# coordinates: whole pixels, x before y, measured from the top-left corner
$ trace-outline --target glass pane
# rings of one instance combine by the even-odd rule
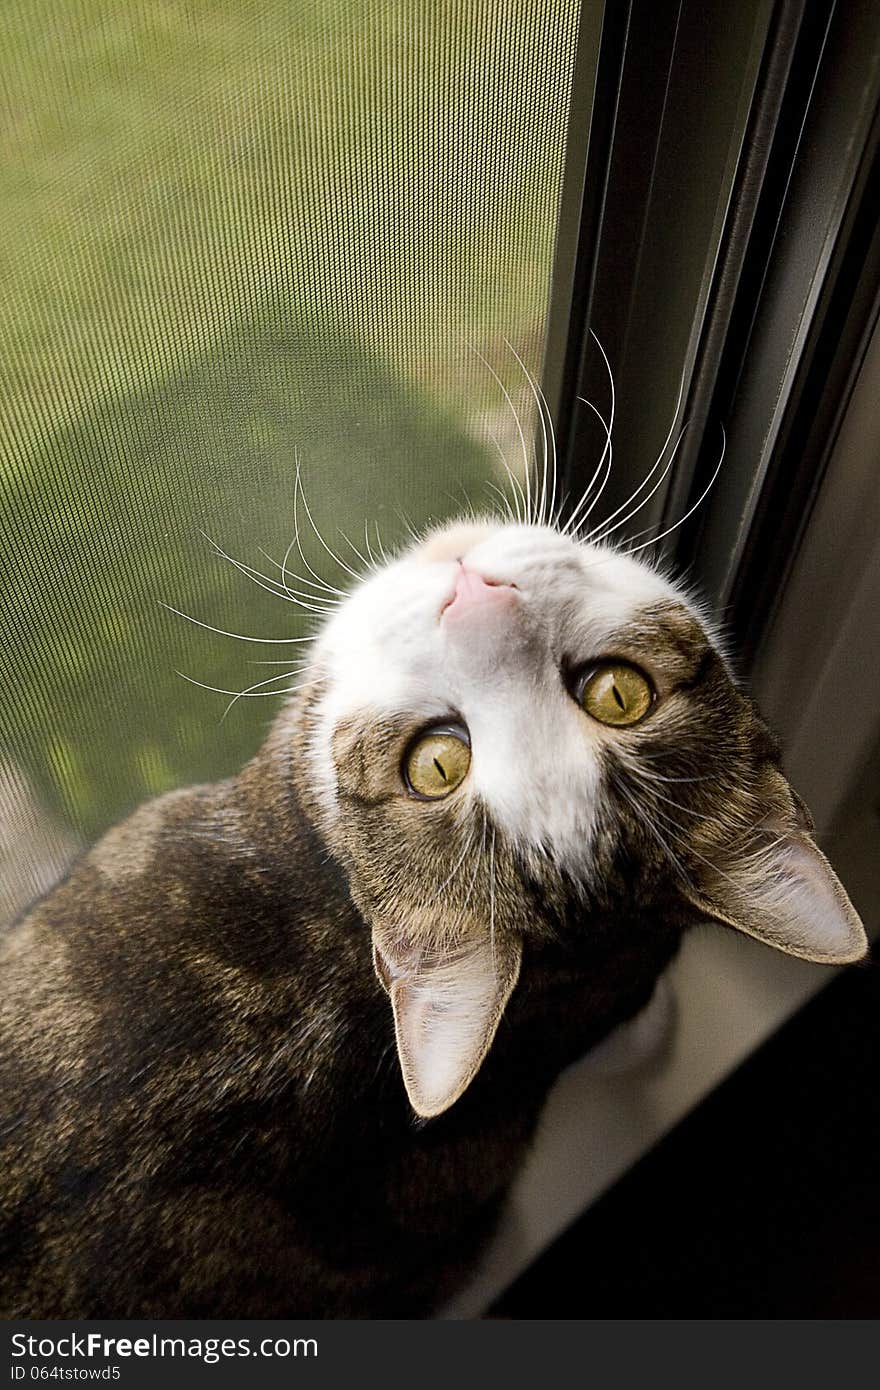
[[[0,921],[10,916],[53,878],[73,850],[150,793],[232,772],[258,746],[278,697],[229,700],[179,676],[234,692],[267,680],[279,691],[295,680],[278,639],[300,636],[315,615],[279,594],[283,557],[292,539],[297,458],[315,524],[342,564],[327,555],[297,501],[306,563],[341,588],[369,553],[467,502],[484,508],[523,455],[504,390],[518,407],[530,440],[529,388],[513,350],[539,375],[577,26],[576,0],[456,0],[441,4],[195,0],[186,3],[25,0],[3,6],[4,142],[0,200],[4,254],[0,336],[4,418],[0,505],[3,701],[0,710]],[[213,627],[273,643],[223,637],[170,612],[163,603]],[[269,579],[238,570],[216,546]],[[294,548],[291,567],[310,578]]]

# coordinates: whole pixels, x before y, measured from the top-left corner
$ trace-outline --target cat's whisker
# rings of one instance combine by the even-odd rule
[[[300,636],[289,638],[265,638],[251,636],[217,628],[198,619],[159,600],[160,606],[191,623],[214,633],[247,642],[270,644],[296,644],[314,641],[312,636]]]
[[[282,579],[284,579],[287,563],[294,545],[297,550],[303,565],[316,583],[330,594],[335,594],[342,598],[345,593],[330,584],[314,571],[305,555],[299,532],[298,499],[299,488],[298,484],[300,465],[299,451],[295,445],[294,456],[296,473],[294,485],[293,504],[293,536],[282,563]]]
[[[473,847],[473,835],[471,831],[467,836],[464,848],[452,871],[437,890],[431,902],[437,902],[440,896],[453,880],[461,868],[465,859]]]
[[[665,826],[667,832],[674,841],[690,852],[692,847],[688,839],[683,838],[686,833],[680,823],[655,804],[652,797],[647,808],[656,819]],[[650,798],[650,793],[645,789],[643,789],[645,796]]]
[[[301,466],[298,456],[296,461],[295,484],[298,489],[307,517],[310,526],[321,546],[331,559],[346,573],[358,583],[360,579],[360,575],[344,562],[328,545],[315,522],[307,499],[305,494],[301,476]]]
[[[614,378],[610,363],[601,341],[595,331],[591,328],[590,333],[596,344],[603,359],[608,378],[610,391],[610,411],[607,430],[608,435],[606,443],[606,447],[610,453],[612,449],[612,442],[613,432],[616,415],[616,390]]]
[[[329,594],[335,594],[341,599],[346,597],[346,591],[335,588],[322,582],[321,584],[291,571],[286,564],[289,549],[283,562],[277,562],[263,547],[258,547],[259,553],[271,564],[281,571],[282,576],[281,583],[287,592],[299,592],[291,590],[287,582],[287,575],[294,579],[298,585],[306,585],[317,592],[307,596],[325,600]]]
[[[635,816],[642,824],[655,838],[683,879],[692,891],[696,891],[695,886],[676,855],[667,842],[652,819],[646,815],[636,799],[630,795],[619,779],[615,779],[614,784],[616,789],[628,803]]]
[[[605,464],[606,451],[604,448],[601,458],[587,486],[565,524],[561,529],[561,535],[576,534],[578,515],[587,501],[599,475]],[[579,400],[593,410],[599,420],[606,435],[606,441],[610,441],[610,432],[604,418],[594,405],[585,398],[579,397]],[[565,505],[570,501],[570,494],[566,494]]]
[[[542,402],[550,437],[552,461],[552,476],[551,505],[548,524],[558,530],[561,516],[561,504],[557,504],[558,484],[559,480],[557,439],[552,415],[546,395],[541,385],[537,382],[537,388]]]
[[[522,488],[511,469],[501,445],[495,434],[490,434],[489,437],[499,455],[503,466],[511,485],[511,490],[516,512],[516,521],[524,525],[525,514],[520,509],[520,502],[525,508],[525,498]]]
[[[289,664],[290,656],[286,658],[274,659],[248,659],[246,664],[267,665],[280,665]]]
[[[713,872],[733,882],[733,878],[716,864],[695,848],[689,841],[683,840],[678,836],[672,836],[686,848],[689,853],[713,870]],[[655,815],[658,816],[667,828],[667,833],[671,833],[673,828],[682,829],[671,818],[663,814],[655,805],[652,809]]]
[[[364,525],[364,537],[365,547],[372,566],[373,570],[378,570],[380,566],[380,562],[374,554],[370,543],[368,527],[368,522],[365,518]]]
[[[639,510],[646,506],[662,485],[674,464],[675,459],[688,426],[684,424],[666,465],[653,487],[646,496],[618,521],[609,527],[604,521],[598,525],[595,531],[588,533],[587,540],[598,544],[605,540],[610,535],[629,523]]]
[[[672,782],[695,782],[717,780],[717,774],[706,774],[690,776],[681,776],[671,777],[667,774],[662,774],[652,770],[648,773],[645,766],[646,763],[650,765],[659,762],[664,766],[668,765],[669,759],[668,754],[661,751],[653,751],[647,747],[638,747],[638,772],[642,775],[649,775],[656,780]]]
[[[597,529],[603,530],[632,503],[642,490],[647,486],[657,469],[661,464],[674,432],[683,398],[685,382],[685,375],[683,374],[680,381],[678,394],[670,426],[667,435],[655,461],[650,470],[640,482],[629,498],[602,521]],[[675,449],[680,442],[681,435]]]
[[[601,470],[607,453],[608,463],[605,476],[597,494],[584,513],[583,519],[590,515],[600,499],[606,487],[612,471],[613,450],[612,437],[616,411],[616,391],[613,373],[607,355],[597,334],[590,328],[590,334],[593,338],[602,356],[609,382],[611,401],[610,416],[607,424],[601,414],[591,402],[582,396],[577,399],[590,407],[598,417],[606,433],[606,442],[596,470],[580,502],[563,530],[563,534],[573,531],[577,520],[586,502],[595,480]]]
[[[375,532],[377,549],[378,549],[384,563],[388,564],[389,560],[382,541],[380,532],[378,522],[374,520],[373,524]]]
[[[628,764],[628,770],[633,777],[640,785],[646,796],[660,800],[678,810],[704,820],[708,819],[703,812],[688,806],[660,791],[653,784],[657,779],[649,772],[643,768]]]
[[[260,691],[253,688],[249,691],[235,691],[225,688],[216,687],[202,682],[190,676],[174,667],[176,674],[189,683],[210,692],[220,693],[238,698],[264,698],[296,692],[297,687],[292,687],[278,691]],[[300,667],[285,674],[298,674]],[[271,679],[278,680],[284,677],[279,674]]]
[[[491,482],[487,482],[486,486],[487,490],[494,493],[498,498],[501,505],[501,520],[505,522],[516,523],[516,519],[508,497],[500,487]]]
[[[461,912],[463,917],[470,902],[476,883],[482,863],[482,857],[485,847],[486,826],[485,817],[483,818],[483,827],[482,842],[480,848],[477,852],[475,859],[474,871],[470,883],[465,899],[461,906]]]
[[[341,528],[337,527],[338,533],[364,566],[364,570],[358,578],[362,581],[365,573],[371,571],[374,567],[366,557],[361,552]]]
[[[698,783],[708,781],[718,781],[711,774],[702,776],[686,777],[670,777],[648,770],[640,764],[638,771],[639,776],[646,777],[653,781],[658,781],[664,783]],[[644,752],[640,751],[639,756],[641,760],[649,757]]]
[[[269,590],[296,603],[300,602],[316,604],[326,608],[337,606],[339,600],[323,594],[292,588],[289,584],[276,580],[271,576],[244,561],[225,555],[226,558],[250,578],[263,581],[268,585],[273,587]]]
[[[581,498],[562,529],[562,535],[576,534],[580,526],[599,501],[611,475],[613,459],[613,449],[610,428],[594,404],[583,396],[577,399],[590,408],[598,418],[606,434],[606,444],[596,468]],[[605,471],[603,480],[594,498],[590,501],[590,495],[603,466]]]
[[[555,515],[551,523],[558,532],[562,535],[562,518],[566,511],[571,499],[571,492],[567,489],[561,493]]]
[[[531,483],[530,479],[531,469],[529,455],[521,422],[512,398],[500,377],[488,361],[472,343],[470,348],[487,369],[499,387],[511,411],[519,437],[523,461],[526,505],[526,518],[530,521],[534,520],[532,508]]]
[[[666,812],[662,811],[655,803],[658,798],[677,810],[694,816],[704,823],[712,824],[717,818],[710,816],[708,817],[665,796],[642,782],[642,792],[652,799],[651,811],[664,825],[668,834],[686,849],[688,853],[703,862],[717,874],[733,882],[731,876],[703,854],[688,839],[682,839],[678,832],[683,832],[684,828]],[[777,839],[781,844],[785,837],[781,836]],[[642,780],[640,775],[636,775],[636,781]],[[747,831],[750,826],[743,826]]]
[[[713,473],[707,485],[696,501],[681,518],[654,538],[639,545],[629,548],[628,554],[635,554],[647,547],[655,544],[671,534],[688,520],[704,501],[719,475],[726,451],[726,433],[722,424],[722,447],[720,457]]]
[[[459,483],[455,493],[444,489],[444,497],[453,504],[459,519],[466,518],[475,523],[476,515],[474,506],[469,498],[463,483]]]
[[[520,355],[507,338],[503,338],[505,345],[512,354],[520,367],[531,391],[537,411],[542,433],[543,449],[543,457],[541,471],[541,486],[540,505],[536,513],[536,521],[542,525],[546,524],[548,497],[549,446],[546,424],[536,385],[529,371]]]
[[[538,381],[533,380],[533,385],[538,397],[538,407],[544,418],[545,424],[545,429],[549,436],[551,471],[551,477],[546,524],[556,529],[558,525],[557,499],[558,483],[558,456],[556,435],[552,417],[546,395]]]
[[[403,525],[411,539],[417,545],[421,545],[425,538],[415,530],[409,517],[400,509],[396,507],[395,511],[398,518]],[[457,499],[451,498],[450,500],[454,501]]]
[[[311,595],[307,598],[296,595],[293,591],[278,584],[260,571],[236,559],[223,550],[208,534],[202,531],[201,533],[213,548],[216,554],[223,558],[246,577],[250,578],[257,586],[274,595],[313,613],[327,613],[330,602]]]
[[[215,554],[226,560],[247,577],[251,579],[261,587],[269,586],[268,591],[288,600],[305,606],[310,603],[323,604],[329,601],[322,595],[293,590],[286,584],[276,580],[248,563],[238,559],[227,552],[206,532],[199,528],[199,533],[211,546]]]
[[[221,718],[220,723],[224,722],[229,713],[238,700],[245,698],[255,698],[259,692],[266,695],[275,695],[291,693],[291,689],[295,690],[296,686],[282,691],[269,691],[264,688],[275,682],[299,675],[303,668],[301,664],[282,673],[278,673],[263,681],[257,682],[235,694],[226,707]]]

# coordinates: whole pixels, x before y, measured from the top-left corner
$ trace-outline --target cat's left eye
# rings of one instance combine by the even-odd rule
[[[582,681],[578,695],[579,701],[585,711],[598,721],[607,725],[620,727],[636,724],[647,714],[655,700],[655,692],[650,680],[637,668],[621,661],[607,661],[593,666]]]
[[[411,743],[405,756],[403,766],[404,781],[409,791],[419,799],[435,800],[445,798],[462,783],[469,769],[471,758],[470,744],[465,728],[455,725],[444,725],[426,730]]]

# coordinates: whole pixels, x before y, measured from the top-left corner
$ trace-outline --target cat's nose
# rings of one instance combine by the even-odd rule
[[[461,563],[451,594],[443,606],[442,615],[447,622],[454,622],[476,611],[488,607],[509,606],[517,601],[516,586],[487,579],[476,571]]]

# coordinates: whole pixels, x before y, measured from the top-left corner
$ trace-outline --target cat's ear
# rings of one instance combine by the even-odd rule
[[[843,964],[859,961],[869,949],[864,927],[834,871],[801,823],[781,830],[762,830],[747,853],[717,866],[704,866],[697,891],[687,895],[702,913],[791,955],[820,963]]]
[[[436,1117],[458,1100],[475,1076],[491,1044],[505,1006],[519,976],[522,945],[514,938],[502,939],[500,932],[496,941],[480,940],[462,945],[444,954],[431,954],[408,944],[380,945],[374,935],[374,963],[378,977],[389,994],[393,1010],[398,1053],[406,1092],[414,1111],[423,1118]]]

